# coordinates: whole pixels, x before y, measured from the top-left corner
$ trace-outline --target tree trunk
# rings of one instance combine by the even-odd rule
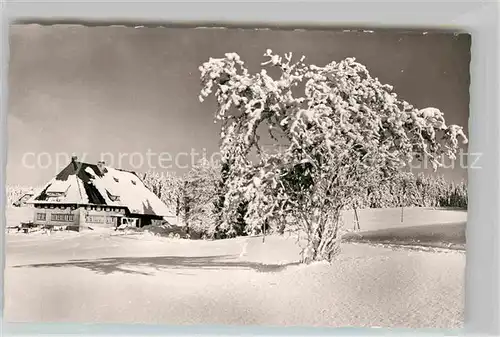
[[[279,230],[280,231],[278,231],[280,235],[284,235],[285,229],[286,228],[284,224],[282,224],[281,226],[280,224]]]
[[[401,210],[401,223],[405,222],[404,221],[404,208],[402,205]]]
[[[359,218],[357,210],[357,208],[354,208],[355,221],[355,225],[354,229],[356,230],[356,229],[360,230],[360,225]]]
[[[340,210],[335,210],[333,216],[323,216],[318,224],[311,226],[313,230],[308,233],[308,242],[303,255],[302,262],[307,264],[316,261],[331,261],[335,255],[339,252],[340,245],[340,241],[338,237],[338,230],[340,226]]]

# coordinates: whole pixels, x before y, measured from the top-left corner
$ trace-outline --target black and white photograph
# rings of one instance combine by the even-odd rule
[[[481,167],[481,154],[468,152],[468,136],[471,35],[455,31],[379,29],[309,29],[116,25],[16,24],[9,26],[4,300],[4,321],[30,323],[109,323],[202,326],[435,328],[454,329],[464,326],[468,172]]]

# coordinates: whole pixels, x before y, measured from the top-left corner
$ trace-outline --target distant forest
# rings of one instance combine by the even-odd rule
[[[208,226],[212,227],[216,226],[217,204],[221,197],[218,193],[220,181],[220,168],[214,166],[207,163],[200,163],[194,167],[187,174],[180,176],[150,171],[144,174],[142,178],[146,186],[171,208],[174,213],[185,223],[197,223],[202,227]],[[391,179],[372,190],[367,190],[362,198],[353,202],[349,207],[358,209],[369,208],[421,207],[435,207],[467,209],[468,193],[466,182],[457,183],[448,181],[441,175],[428,175],[421,173],[417,175],[409,173],[401,175],[398,179]],[[6,186],[7,205],[10,206],[27,193],[39,191],[41,187],[13,186]]]

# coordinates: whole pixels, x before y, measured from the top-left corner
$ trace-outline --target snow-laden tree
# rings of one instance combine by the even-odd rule
[[[242,200],[249,202],[245,220],[250,226],[260,227],[271,218],[281,217],[286,226],[305,234],[308,244],[303,253],[303,261],[330,260],[338,249],[338,231],[340,224],[340,210],[380,179],[388,180],[412,160],[428,160],[435,169],[439,167],[443,157],[454,158],[461,138],[466,142],[462,127],[446,124],[443,113],[435,108],[417,109],[397,96],[392,87],[371,76],[366,67],[352,58],[320,66],[304,64],[305,57],[293,62],[291,54],[280,56],[267,49],[262,71],[254,74],[249,72],[237,53],[229,53],[221,58],[212,58],[200,66],[202,87],[200,101],[212,95],[217,99],[216,121],[221,121],[221,152],[224,159],[230,163],[227,180],[228,189],[224,201],[224,225],[230,227]],[[277,143],[284,144],[285,149],[276,154],[262,157],[260,147],[261,127],[266,128]],[[250,155],[255,149],[257,160],[251,160]]]
[[[211,163],[207,159],[202,159],[184,176],[182,190],[182,204],[184,217],[184,221],[189,231],[193,231],[197,233],[203,234],[209,237],[213,237],[216,231],[217,220],[216,203],[218,199],[218,185],[220,181],[220,167]]]
[[[413,173],[409,172],[400,171],[389,181],[392,186],[391,192],[393,193],[394,199],[396,206],[401,208],[401,222],[404,222],[404,207],[411,207],[417,204],[420,198],[419,192],[416,185],[415,177]]]
[[[464,209],[467,209],[468,203],[468,191],[467,184],[463,181],[459,183],[452,183],[451,185],[449,199],[448,197],[450,207],[456,207]]]
[[[419,206],[426,207],[447,207],[442,202],[449,192],[449,190],[452,185],[444,179],[444,177],[440,175],[428,175],[421,173],[416,176],[415,181],[416,186],[419,193],[419,200],[420,198]]]
[[[226,185],[230,165],[226,160],[219,166],[220,170],[220,179],[217,185],[215,205],[216,221],[216,226],[214,236],[217,238],[227,238],[246,235],[246,224],[244,219],[247,209],[247,201],[242,201],[236,211],[236,215],[229,227],[224,225],[224,215],[223,217],[225,198],[228,188]]]
[[[182,179],[173,173],[169,172],[159,172],[151,170],[143,174],[142,179],[144,184],[149,189],[169,207],[176,216],[181,216],[181,211],[182,211],[180,203],[181,199],[181,189]]]

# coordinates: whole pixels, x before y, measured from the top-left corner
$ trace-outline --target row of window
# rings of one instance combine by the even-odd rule
[[[116,224],[116,217],[108,217],[100,215],[89,215],[85,217],[87,223],[97,223]],[[51,214],[51,221],[70,222],[74,221],[74,214]],[[36,213],[36,220],[41,221],[46,221],[47,217],[47,213]]]
[[[116,224],[116,217],[108,217],[100,215],[87,215],[86,218],[86,222],[89,223],[97,223],[104,224],[102,223],[111,224]]]
[[[53,221],[70,222],[74,221],[74,215],[72,214],[51,214],[51,220]]]
[[[115,209],[112,207],[91,206],[90,206],[86,206],[85,209],[86,210],[91,210],[112,212],[113,211],[119,213],[125,214],[125,209],[121,208],[122,209]]]
[[[125,214],[125,209],[122,208],[116,209],[114,207],[98,206],[85,206],[85,210],[90,210],[114,212]],[[74,206],[68,207],[70,206],[50,205],[35,205],[35,208],[49,209],[53,209],[70,210],[68,209],[74,210],[77,208]]]
[[[85,219],[87,223],[104,223],[104,216],[87,215]]]
[[[72,207],[66,206],[56,205],[52,204],[48,205],[41,205],[35,204],[35,208],[50,209],[62,209],[64,210],[69,209],[74,210],[77,208],[74,206],[70,206]]]
[[[51,214],[51,221],[69,222],[73,222],[74,220],[74,215],[72,214]],[[47,214],[45,213],[36,213],[36,220],[41,221],[46,221],[47,217]]]

